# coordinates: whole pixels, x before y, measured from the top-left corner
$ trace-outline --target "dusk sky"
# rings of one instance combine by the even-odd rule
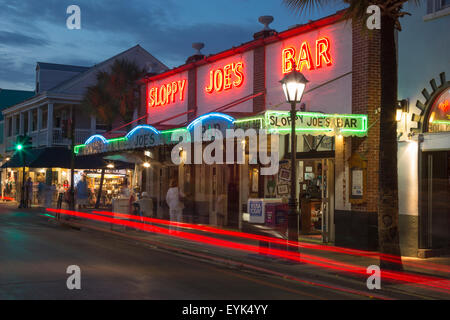
[[[138,44],[171,68],[184,63],[187,57],[194,52],[191,46],[193,42],[205,42],[205,47],[202,51],[206,54],[215,53],[251,40],[254,33],[263,28],[257,20],[260,15],[272,15],[275,19],[271,27],[280,32],[293,25],[307,22],[334,13],[344,5],[328,6],[319,11],[299,16],[284,5],[281,0],[229,0],[225,1],[211,0],[114,0],[107,1],[77,0],[24,0],[18,1],[0,0],[0,88],[34,90],[34,78],[36,62],[45,62],[86,66],[91,66]],[[67,6],[77,4],[81,9],[81,30],[70,30],[66,28]]]

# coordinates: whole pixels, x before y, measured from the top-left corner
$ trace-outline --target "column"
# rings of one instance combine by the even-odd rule
[[[13,137],[16,136],[16,116],[18,115],[14,115],[10,118],[12,118],[12,131],[11,134],[12,132],[11,136]]]
[[[26,133],[30,132],[30,133],[33,131],[32,126],[32,122],[33,120],[32,115],[33,117],[32,112],[32,110],[29,110],[28,113],[28,132]]]
[[[24,129],[24,113],[21,112],[19,116],[20,118],[19,122],[20,122],[19,130],[19,134],[22,135],[24,135],[25,134]]]
[[[134,122],[132,124],[132,128],[136,127],[138,124],[138,122],[134,120],[138,119],[138,110],[136,107],[133,112],[133,120]]]
[[[42,128],[42,108],[38,107],[37,110],[37,129],[39,132]]]
[[[53,103],[49,103],[48,105],[47,120],[47,146],[51,146],[53,143],[53,113],[54,107]]]
[[[10,148],[9,141],[8,131],[9,129],[9,117],[5,117],[4,120],[4,126],[3,130],[4,130],[3,136],[4,142],[4,148],[3,152],[7,150],[8,150],[9,146]]]
[[[39,107],[37,109],[37,125],[36,146],[41,146],[43,141],[41,140],[41,136],[40,132],[42,128],[42,109],[43,108]]]

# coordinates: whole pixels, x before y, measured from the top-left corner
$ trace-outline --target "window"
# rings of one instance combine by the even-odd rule
[[[9,138],[12,134],[12,117],[9,117],[7,120],[7,135]]]
[[[21,117],[17,116],[15,118],[15,125],[16,123],[15,130],[15,135],[18,135],[19,134],[20,126],[20,118]]]
[[[32,112],[32,131],[36,131],[37,129],[37,109],[34,109]]]
[[[450,14],[450,0],[427,0],[427,14],[424,18],[425,21],[444,16]]]
[[[447,88],[444,92],[440,94],[434,102],[429,113],[428,124],[428,132],[446,132],[450,131],[450,88]]]
[[[28,112],[25,112],[24,115],[24,134],[27,134],[29,129],[28,126]]]
[[[109,126],[102,121],[103,120],[97,117],[96,120],[96,130],[103,130],[105,131],[110,130],[110,126]]]
[[[47,127],[47,122],[48,110],[46,109],[45,108],[42,112],[42,119],[41,123],[42,121],[41,129],[46,129]]]

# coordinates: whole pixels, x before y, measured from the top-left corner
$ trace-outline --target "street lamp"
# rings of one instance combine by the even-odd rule
[[[301,102],[302,97],[307,83],[309,82],[304,75],[293,68],[293,69],[290,73],[286,74],[280,82],[282,85],[287,102],[291,104],[290,118],[291,120],[291,189],[289,202],[288,223],[288,240],[298,242],[298,233],[299,225],[297,209],[296,192],[296,130],[295,126],[296,112],[296,104]]]

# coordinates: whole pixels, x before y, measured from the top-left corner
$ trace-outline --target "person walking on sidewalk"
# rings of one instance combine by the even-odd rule
[[[62,203],[64,198],[65,192],[66,191],[62,184],[58,184],[57,190],[58,192],[57,205],[57,209],[61,209],[62,207]]]
[[[85,208],[87,208],[86,207],[88,203],[88,191],[86,178],[85,174],[84,176],[83,174],[81,180],[77,183],[76,188],[76,201],[78,205],[78,209]]]
[[[182,216],[183,203],[180,198],[186,196],[179,190],[177,181],[174,179],[172,179],[169,184],[169,188],[166,195],[166,201],[169,208],[170,219],[171,223],[177,222],[181,222]],[[170,224],[169,228],[170,232],[179,228]]]

